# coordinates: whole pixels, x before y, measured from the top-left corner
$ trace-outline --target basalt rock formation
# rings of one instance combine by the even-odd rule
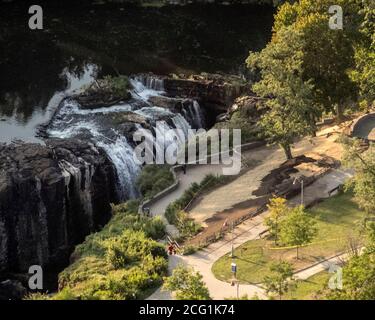
[[[113,166],[104,155],[103,151],[95,147],[90,143],[74,139],[57,139],[55,140],[46,140],[46,146],[35,144],[20,144],[0,145],[0,273],[7,273],[28,272],[28,268],[34,264],[46,267],[56,267],[66,264],[73,247],[84,240],[85,236],[101,227],[109,220],[111,213],[110,203],[116,201],[115,175]]]
[[[238,96],[248,93],[250,93],[250,87],[239,79],[235,82],[231,79],[228,80],[222,76],[218,75],[211,75],[207,77],[201,76],[196,76],[185,78],[166,78],[164,81],[164,87],[166,92],[169,96],[187,98],[191,98],[197,100],[202,107],[211,112],[217,115],[228,110],[228,108]]]

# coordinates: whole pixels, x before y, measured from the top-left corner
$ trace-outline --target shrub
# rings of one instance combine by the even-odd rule
[[[158,165],[152,164],[154,165],[146,165],[143,169],[137,181],[138,187],[144,198],[151,198],[157,194],[173,184],[174,180],[173,175],[170,170],[170,166],[166,165]]]
[[[73,263],[59,274],[59,288],[63,289],[53,297],[55,299],[143,299],[151,289],[161,284],[163,276],[167,275],[167,255],[164,246],[155,241],[164,235],[164,224],[160,218],[147,218],[137,214],[139,202],[129,201],[130,202],[113,207],[113,216],[109,223],[99,232],[89,235],[81,245],[77,246],[72,256]]]
[[[131,87],[128,77],[123,75],[121,75],[116,77],[110,76],[105,76],[103,80],[103,82],[104,86],[110,90],[110,91],[116,95],[122,95],[130,89]]]
[[[188,246],[184,246],[183,249],[183,255],[187,255],[194,254],[198,249],[198,247],[191,245],[186,245]]]
[[[168,222],[175,225],[179,231],[182,239],[185,238],[190,237],[196,234],[201,231],[202,227],[198,224],[192,219],[190,219],[188,215],[184,210],[189,203],[200,193],[211,189],[219,185],[226,183],[228,180],[228,176],[217,176],[210,174],[206,175],[200,183],[192,183],[190,187],[186,190],[180,198],[173,202],[168,205],[165,212],[165,216]]]
[[[34,293],[30,293],[23,298],[23,300],[50,300],[50,298],[47,294],[38,292]]]
[[[165,234],[165,224],[161,218],[162,217],[157,216],[152,219],[148,219],[143,227],[145,234],[153,239],[161,239]]]
[[[177,300],[211,300],[209,292],[205,284],[202,279],[203,279],[202,275],[198,272],[195,272],[192,268],[188,268],[181,265],[175,268],[171,277],[165,278],[164,288],[173,292]]]

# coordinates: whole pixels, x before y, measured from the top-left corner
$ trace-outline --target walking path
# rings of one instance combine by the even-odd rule
[[[204,249],[187,256],[171,256],[169,260],[169,266],[170,272],[179,264],[190,266],[201,273],[213,299],[222,299],[237,296],[237,287],[233,286],[229,283],[221,281],[215,278],[211,270],[213,264],[221,257],[231,251],[232,244],[231,235],[227,234],[223,239],[210,245]],[[308,205],[318,199],[330,196],[330,191],[340,185],[352,175],[349,172],[337,169],[332,171],[305,189],[305,204]],[[265,212],[237,226],[233,232],[233,246],[235,248],[248,241],[259,238],[259,235],[267,229],[263,224],[264,219],[269,212]],[[305,279],[323,270],[328,268],[330,264],[338,261],[341,257],[337,257],[324,261],[295,274],[297,279]],[[246,295],[250,298],[256,294],[261,298],[266,298],[265,291],[261,286],[253,284],[242,284],[238,287],[240,296]],[[165,292],[159,289],[148,298],[151,300],[160,300],[172,298],[169,292]],[[300,204],[300,195],[288,201],[292,204]]]
[[[189,211],[189,215],[204,226],[206,220],[214,216],[216,213],[221,212],[247,200],[257,198],[251,193],[260,187],[261,181],[268,173],[277,168],[285,161],[285,156],[283,151],[275,145],[271,147],[262,147],[243,153],[247,163],[254,164],[253,168],[247,171],[233,181],[221,187],[214,190],[208,194],[193,208]],[[332,135],[327,138],[322,132],[318,137],[311,139],[303,139],[295,144],[293,151],[294,156],[303,155],[314,157],[328,156],[339,160],[342,152],[342,147],[336,141],[338,135]]]
[[[261,147],[244,153],[247,162],[257,162],[257,165],[230,183],[213,191],[204,197],[200,203],[189,213],[197,220],[202,222],[216,213],[232,206],[251,197],[252,190],[267,173],[276,168],[285,160],[283,152],[276,147]],[[230,252],[232,247],[231,236],[227,234],[219,241],[191,255],[185,256],[170,256],[169,261],[169,269],[170,273],[179,263],[190,266],[201,273],[213,299],[222,299],[237,296],[237,287],[225,282],[216,279],[211,271],[213,263],[222,256]],[[305,154],[307,156],[330,156],[339,160],[342,152],[341,146],[336,141],[337,135],[326,136],[327,132],[337,131],[335,127],[319,133],[317,137],[312,139],[304,139],[295,144],[293,151],[295,155]],[[150,209],[153,215],[163,215],[168,204],[179,198],[192,182],[200,182],[207,173],[221,173],[222,166],[218,165],[199,165],[189,169],[185,176],[182,172],[177,176],[180,181],[179,187],[175,191],[153,204]],[[308,205],[318,199],[330,196],[330,191],[341,185],[351,174],[342,170],[333,170],[306,188],[304,192],[304,204]],[[233,231],[234,237],[233,246],[237,247],[250,240],[257,239],[266,230],[263,221],[268,212],[265,212],[235,227]],[[246,294],[251,297],[256,294],[261,298],[265,297],[264,289],[257,285],[247,284],[239,286],[239,296]],[[310,276],[320,271],[322,267],[326,266],[327,262],[322,262],[309,269],[305,269],[299,276]],[[172,299],[170,293],[159,289],[147,299],[154,300]],[[290,200],[290,204],[300,204],[300,195]]]

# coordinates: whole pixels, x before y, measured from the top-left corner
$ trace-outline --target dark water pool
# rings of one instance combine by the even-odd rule
[[[9,142],[16,139],[27,141],[39,141],[35,136],[35,127],[39,124],[47,121],[63,97],[67,94],[92,81],[95,77],[110,74],[130,74],[144,72],[153,72],[159,74],[179,73],[222,72],[240,74],[246,74],[244,62],[250,50],[257,51],[263,48],[270,38],[273,19],[273,7],[241,5],[224,6],[214,5],[195,5],[179,7],[174,6],[158,8],[127,7],[120,5],[88,5],[82,4],[57,5],[53,2],[43,2],[44,16],[44,31],[32,31],[27,28],[28,14],[28,6],[18,3],[0,4],[0,142]]]

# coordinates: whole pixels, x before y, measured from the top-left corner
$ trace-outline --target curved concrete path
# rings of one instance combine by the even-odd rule
[[[217,189],[206,195],[190,213],[201,222],[214,214],[216,210],[222,210],[250,198],[253,187],[267,174],[273,169],[278,167],[285,160],[283,152],[278,147],[262,147],[242,153],[247,162],[256,162],[253,167],[230,183]],[[222,299],[237,296],[237,288],[215,278],[211,271],[213,263],[222,256],[231,251],[231,236],[227,234],[224,238],[200,251],[188,256],[171,256],[169,260],[169,269],[170,273],[180,263],[193,267],[201,273],[213,299]],[[302,140],[295,144],[292,152],[296,155],[304,154],[310,156],[317,154],[321,156],[330,156],[340,160],[342,152],[341,146],[336,143],[337,135],[326,136],[329,133],[337,131],[339,127],[332,127],[320,132],[316,138]],[[218,165],[198,165],[188,169],[187,174],[179,173],[178,178],[180,183],[177,189],[151,206],[150,210],[153,215],[163,215],[168,204],[179,198],[192,182],[200,182],[207,173],[221,174],[222,167]],[[333,170],[305,189],[305,205],[319,198],[328,197],[331,190],[340,185],[349,177],[350,173],[339,170]],[[258,238],[265,229],[263,222],[266,212],[235,227],[233,245],[237,247],[250,240]],[[260,297],[265,297],[264,289],[256,285],[239,285],[239,295],[247,294],[249,298],[256,294]],[[153,300],[164,299],[172,299],[170,293],[159,289],[147,299]],[[296,204],[300,202],[300,195],[289,201]],[[302,275],[311,275],[307,268]],[[314,270],[319,270],[315,264]]]
[[[179,264],[190,266],[201,273],[206,284],[213,299],[218,300],[237,296],[237,287],[216,279],[211,270],[214,262],[224,255],[231,251],[232,244],[231,235],[226,234],[224,238],[191,255],[185,256],[171,256],[169,259],[169,271],[172,272],[175,267]],[[329,198],[331,190],[342,184],[352,176],[350,172],[338,169],[330,172],[305,189],[305,206],[320,198]],[[248,241],[257,239],[266,228],[263,224],[264,219],[268,212],[265,212],[255,217],[248,220],[234,228],[233,245],[235,248]],[[305,279],[319,272],[328,268],[331,262],[338,262],[344,255],[315,264],[311,267],[295,273],[295,277],[299,279]],[[240,296],[246,295],[250,298],[256,295],[260,298],[266,298],[266,294],[264,290],[261,286],[253,284],[241,284],[238,289]],[[152,300],[166,300],[173,299],[170,293],[159,289],[147,299]],[[296,196],[288,202],[292,204],[300,204],[300,196]]]
[[[222,171],[223,165],[220,164],[216,165],[210,164],[205,165],[198,165],[188,168],[186,174],[180,171],[176,174],[179,181],[177,189],[167,195],[150,206],[150,211],[153,216],[160,215],[158,216],[163,216],[166,209],[169,204],[182,196],[183,192],[189,188],[191,184],[195,182],[200,183],[203,178],[208,174],[217,174],[221,175]]]

